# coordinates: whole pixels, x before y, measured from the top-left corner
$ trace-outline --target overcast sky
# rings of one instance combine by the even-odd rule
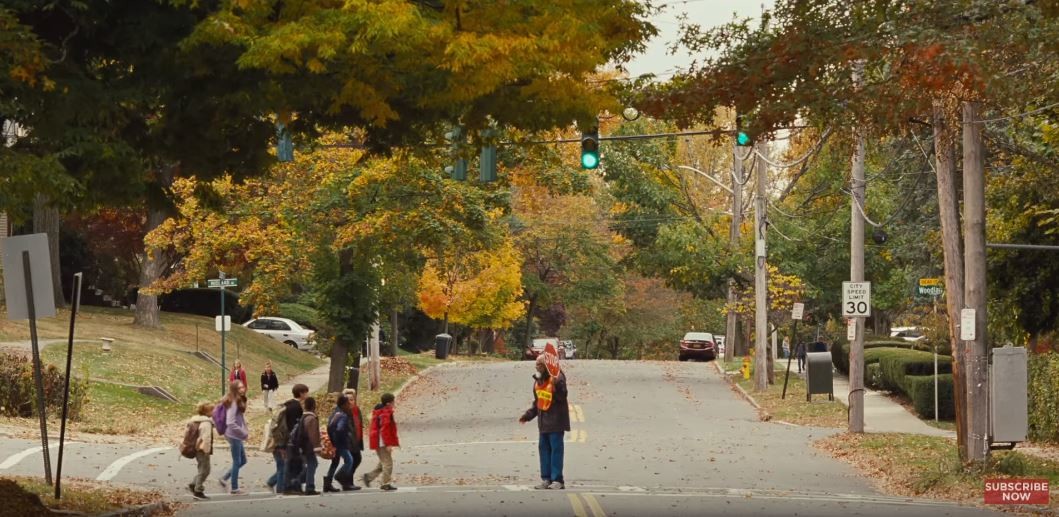
[[[683,51],[671,56],[669,48],[679,37],[679,14],[687,13],[691,22],[700,24],[703,28],[713,27],[731,21],[735,15],[740,18],[760,16],[763,6],[771,7],[774,0],[656,0],[656,4],[665,3],[663,10],[651,20],[658,29],[660,34],[649,42],[645,53],[639,56],[626,66],[633,77],[649,73],[657,74],[661,80],[665,80],[678,68],[686,69],[693,58]]]

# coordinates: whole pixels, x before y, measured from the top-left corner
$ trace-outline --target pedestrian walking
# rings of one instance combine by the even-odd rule
[[[201,402],[197,408],[197,414],[187,422],[185,437],[180,449],[184,456],[195,457],[197,464],[197,472],[188,488],[196,499],[205,500],[209,498],[204,494],[204,483],[210,474],[214,426],[211,416],[213,412],[215,405],[209,402]]]
[[[292,387],[292,398],[284,403],[280,411],[273,415],[273,419],[276,423],[276,431],[272,434],[275,442],[274,458],[277,462],[276,475],[268,480],[269,487],[274,487],[276,492],[291,495],[301,493],[301,479],[303,468],[299,449],[291,444],[291,434],[300,421],[303,414],[303,402],[308,396],[309,389],[306,385],[298,383]]]
[[[796,345],[795,349],[795,353],[798,363],[798,373],[802,373],[805,367],[806,355],[806,344],[803,342],[801,342]]]
[[[298,426],[291,432],[291,441],[299,450],[304,466],[304,495],[320,495],[315,489],[315,474],[318,464],[317,455],[321,450],[321,441],[318,417],[315,413],[317,406],[316,399],[309,397],[304,400],[303,406],[304,410]]]
[[[352,468],[349,474],[350,477],[348,481],[351,490],[359,490],[362,488],[354,484],[355,476],[356,471],[362,463],[362,452],[364,449],[364,427],[362,413],[357,402],[357,393],[355,389],[347,388],[342,392],[350,401],[350,419],[349,419],[352,443],[351,446],[351,452],[353,459]],[[344,488],[347,481],[341,480]]]
[[[331,461],[329,469],[324,478],[323,492],[340,492],[333,486],[333,481],[337,479],[342,486],[342,490],[352,490],[348,481],[352,479],[352,469],[353,465],[352,448],[353,439],[352,434],[350,400],[344,395],[340,395],[337,400],[335,409],[330,417],[326,428],[328,436],[335,450],[335,454]],[[341,461],[341,469],[338,468]]]
[[[534,400],[531,406],[518,421],[523,424],[536,418],[538,422],[541,475],[541,482],[535,489],[565,489],[565,483],[563,474],[564,460],[564,433],[570,430],[567,383],[564,373],[560,371],[557,376],[551,376],[546,365],[546,358],[543,354],[537,357],[536,366],[537,374],[533,376],[534,380],[533,392]]]
[[[236,360],[230,372],[229,377],[229,383],[237,380],[241,381],[243,386],[246,387],[248,386],[246,371],[242,367],[241,361]]]
[[[790,341],[789,337],[784,336],[782,343],[783,358],[787,358],[790,357]]]
[[[218,482],[223,488],[228,489],[228,483],[230,479],[230,495],[245,495],[245,491],[239,489],[239,471],[247,462],[245,451],[245,442],[249,436],[249,431],[244,415],[247,407],[246,388],[239,379],[230,383],[228,393],[221,402],[224,408],[225,418],[224,435],[229,444],[232,458],[232,465]]]
[[[382,484],[379,488],[384,491],[393,491],[398,489],[392,483],[393,460],[392,455],[393,449],[400,447],[397,425],[394,419],[395,401],[394,395],[390,393],[384,393],[381,398],[380,404],[376,405],[373,411],[369,439],[369,445],[371,449],[375,450],[379,459],[379,464],[375,469],[363,476],[362,480],[365,486],[370,486],[373,481],[381,476]]]
[[[275,391],[278,390],[279,384],[278,378],[272,369],[271,361],[266,361],[265,369],[261,376],[261,387],[265,410],[271,413],[272,411],[272,400],[275,395]]]

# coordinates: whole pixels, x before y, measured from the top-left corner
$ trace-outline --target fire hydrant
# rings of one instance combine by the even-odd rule
[[[740,369],[742,373],[744,380],[749,380],[751,372],[751,361],[749,357],[744,357],[741,368]]]

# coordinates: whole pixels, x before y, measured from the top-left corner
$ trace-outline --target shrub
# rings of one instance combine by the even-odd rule
[[[934,375],[911,375],[904,378],[905,393],[913,403],[914,409],[921,418],[934,418]],[[938,413],[940,419],[950,420],[955,417],[955,408],[953,396],[953,378],[951,373],[938,375]],[[939,360],[939,372],[941,367]]]
[[[879,358],[881,383],[886,389],[903,392],[911,398],[908,387],[904,384],[909,376],[933,376],[933,354],[914,350],[899,350],[886,353]],[[951,357],[938,356],[938,374],[951,374]]]
[[[1059,441],[1059,379],[1059,354],[1051,352],[1040,354],[1030,354],[1028,364],[1028,403],[1029,437],[1036,441]]]
[[[880,368],[877,362],[873,364],[866,364],[865,375],[865,383],[866,387],[876,390],[882,389],[881,386]]]
[[[848,376],[849,372],[849,343],[843,343],[832,346],[832,360],[837,370]],[[911,343],[903,341],[899,341],[887,340],[888,341],[865,342],[865,354],[866,364],[870,364],[868,360],[869,355],[868,351],[877,348],[889,348],[912,349]]]
[[[8,353],[0,353],[0,414],[7,416],[30,417],[36,415],[36,395],[31,360],[20,355]],[[46,412],[56,417],[61,414],[65,377],[62,371],[52,365],[45,365],[42,372],[43,378]],[[80,418],[81,412],[88,400],[88,381],[71,377],[68,417],[75,420]]]
[[[307,328],[314,330],[319,330],[323,327],[323,322],[318,312],[315,308],[305,305],[297,303],[280,303],[278,317],[288,318]]]

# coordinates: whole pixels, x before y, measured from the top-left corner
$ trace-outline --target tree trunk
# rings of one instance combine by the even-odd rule
[[[48,197],[44,194],[36,194],[33,205],[33,233],[43,233],[47,234],[51,266],[51,271],[53,286],[53,297],[57,308],[65,307],[65,301],[60,264],[59,234],[62,220],[58,208],[50,205]]]
[[[524,349],[530,348],[532,341],[532,335],[531,333],[532,329],[533,313],[536,307],[537,295],[532,295],[529,300],[529,304],[527,308],[525,328],[524,344]]]
[[[349,348],[345,343],[338,339],[336,339],[332,346],[330,357],[330,362],[328,382],[327,386],[329,393],[341,392],[345,385],[346,364]]]
[[[150,328],[160,328],[160,307],[158,301],[158,295],[145,292],[162,277],[168,264],[164,249],[152,248],[145,251],[145,256],[142,262],[134,319],[134,325]],[[148,213],[146,230],[150,232],[160,226],[167,218],[166,212],[156,208],[151,208]]]
[[[612,343],[612,359],[617,360],[619,356],[620,348],[619,336],[611,337]]]
[[[399,335],[399,308],[395,305],[392,311],[391,318],[391,336],[388,356],[396,357],[398,351]]]
[[[956,181],[956,147],[955,136],[951,123],[952,119],[940,101],[935,101],[933,119],[939,212],[941,225],[944,262],[945,295],[953,362],[952,366],[954,381],[954,401],[956,416],[958,450],[961,459],[966,460],[967,423],[966,418],[967,396],[965,387],[964,344],[959,339],[959,315],[964,303],[964,283],[963,254],[960,230],[959,205]]]

